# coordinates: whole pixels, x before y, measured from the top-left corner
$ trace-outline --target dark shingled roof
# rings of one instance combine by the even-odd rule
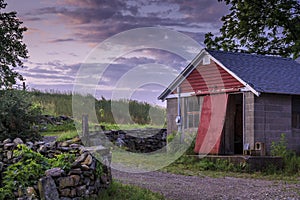
[[[300,94],[300,64],[293,60],[289,58],[285,58],[273,56],[256,55],[252,54],[227,52],[222,51],[210,50],[206,49],[207,52],[221,63],[228,69],[249,85],[258,92],[272,93],[289,94]]]

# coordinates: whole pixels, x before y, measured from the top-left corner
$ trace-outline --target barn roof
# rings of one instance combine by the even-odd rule
[[[170,85],[158,98],[164,100],[189,74],[199,63],[203,56],[207,55],[219,65],[236,78],[255,94],[264,93],[293,94],[300,95],[300,64],[290,58],[284,58],[276,56],[257,55],[253,54],[220,51],[204,49],[197,56],[180,74]]]

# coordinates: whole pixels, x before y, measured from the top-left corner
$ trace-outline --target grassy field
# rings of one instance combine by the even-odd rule
[[[122,184],[114,180],[110,188],[102,192],[99,197],[99,200],[126,200],[163,200],[165,199],[162,194],[152,192],[152,191],[135,186]]]

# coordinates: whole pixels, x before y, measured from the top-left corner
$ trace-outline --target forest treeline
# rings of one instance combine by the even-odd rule
[[[166,113],[165,108],[156,105],[152,105],[146,102],[140,102],[136,100],[129,100],[125,99],[117,100],[109,100],[102,97],[101,99],[97,99],[90,95],[85,96],[81,96],[85,102],[94,102],[96,114],[99,122],[108,123],[117,123],[126,124],[130,123],[143,124],[148,124],[159,125],[165,121],[165,117]],[[55,93],[36,91],[31,91],[33,99],[33,103],[41,107],[44,114],[53,115],[57,116],[62,115],[72,116],[72,101],[73,95],[70,93],[63,93],[55,92]]]

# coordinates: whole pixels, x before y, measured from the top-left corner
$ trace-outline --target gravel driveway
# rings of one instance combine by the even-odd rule
[[[163,194],[167,199],[178,200],[186,200],[213,199],[213,200],[220,199],[241,199],[245,200],[252,199],[288,199],[292,200],[300,199],[300,184],[289,184],[279,181],[270,181],[254,179],[233,178],[233,177],[216,178],[195,176],[188,176],[178,175],[161,172],[152,172],[141,174],[128,173],[115,170],[112,171],[113,178],[122,182],[123,183],[137,185]]]

